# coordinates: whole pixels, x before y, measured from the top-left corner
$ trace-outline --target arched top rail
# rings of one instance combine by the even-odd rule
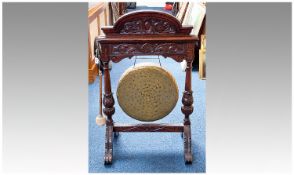
[[[193,27],[191,26],[182,26],[180,22],[173,16],[167,13],[159,11],[151,10],[140,10],[138,11],[131,12],[122,16],[117,20],[113,26],[103,27],[102,29],[106,36],[117,35],[159,35],[164,36],[164,35],[168,36],[175,35],[189,35]]]
[[[125,58],[130,58],[137,55],[161,55],[166,58],[169,57],[178,62],[185,60],[189,62],[193,61],[195,48],[199,49],[198,42],[198,37],[190,34],[190,33],[193,28],[192,26],[184,26],[173,16],[167,13],[159,11],[143,10],[125,14],[118,19],[113,26],[101,27],[105,34],[105,36],[99,36],[95,41],[97,47],[93,49],[98,51],[102,62],[112,61],[116,63]]]

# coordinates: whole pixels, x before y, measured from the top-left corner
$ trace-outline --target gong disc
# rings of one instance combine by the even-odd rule
[[[175,106],[177,102],[178,98],[178,87],[174,78],[168,71],[155,64],[149,63],[143,63],[137,64],[134,68],[133,66],[126,70],[120,78],[117,90],[117,96],[118,102],[123,111],[131,117],[140,121],[153,121],[158,120],[164,117],[170,113]]]

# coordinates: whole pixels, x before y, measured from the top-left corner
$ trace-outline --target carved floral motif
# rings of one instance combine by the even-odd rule
[[[176,33],[176,31],[175,26],[171,25],[168,21],[160,19],[152,18],[140,18],[140,19],[128,22],[125,23],[123,27],[120,31],[120,34],[172,34]]]
[[[182,54],[186,52],[185,46],[183,44],[171,43],[161,43],[163,44],[156,43],[154,44],[146,43],[144,44],[121,44],[112,46],[112,54],[132,54],[130,55],[137,54],[146,54],[150,55],[155,54],[155,55],[166,54]]]

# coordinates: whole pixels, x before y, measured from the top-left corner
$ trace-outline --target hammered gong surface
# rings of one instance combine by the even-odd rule
[[[177,102],[178,98],[178,87],[174,78],[168,71],[155,64],[149,63],[143,63],[137,64],[134,68],[133,66],[127,69],[120,78],[117,90],[117,96],[118,102],[123,111],[131,117],[140,121],[153,121],[158,120],[164,117],[170,113],[175,106]]]

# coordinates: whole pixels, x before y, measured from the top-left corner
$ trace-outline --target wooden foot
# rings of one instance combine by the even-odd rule
[[[107,164],[112,164],[113,154],[113,143],[112,145],[113,137],[113,126],[106,126],[106,130],[105,145],[105,150],[104,163]]]
[[[185,163],[188,164],[192,164],[192,154],[190,153],[186,153],[185,156]]]
[[[191,132],[190,125],[185,125],[184,128],[184,153],[185,163],[187,164],[191,164],[192,162],[192,150],[191,147],[192,147],[191,143],[192,145],[191,140]]]
[[[105,165],[109,165],[112,164],[112,153],[108,152],[106,152],[104,158],[104,163]]]

